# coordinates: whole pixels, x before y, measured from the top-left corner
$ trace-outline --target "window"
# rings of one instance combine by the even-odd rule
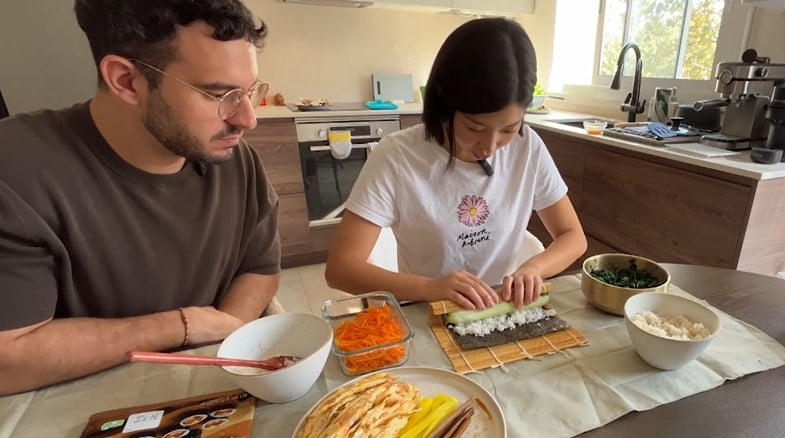
[[[548,84],[548,92],[562,92],[565,84],[591,84],[593,79],[597,42],[599,0],[558,0],[556,4],[554,32],[553,37],[552,64]]]
[[[647,77],[706,80],[712,78],[715,53],[725,0],[604,0],[601,52],[598,71],[600,76],[611,76],[616,72],[618,58],[622,45],[626,42],[635,42],[641,50],[644,63],[643,75]],[[629,52],[625,65],[634,65],[633,52]],[[632,68],[625,68],[625,75],[632,75]]]

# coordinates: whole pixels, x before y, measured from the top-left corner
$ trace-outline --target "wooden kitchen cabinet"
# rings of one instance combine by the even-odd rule
[[[416,125],[422,122],[422,114],[418,114],[414,115],[400,115],[400,129],[405,129],[412,126]]]
[[[607,252],[621,252],[639,255],[661,262],[685,263],[739,269],[770,275],[785,270],[785,227],[774,222],[785,213],[785,179],[758,180],[572,137],[541,129],[537,129],[553,157],[557,167],[568,185],[570,198],[574,204],[589,242],[587,253],[571,267],[579,267],[583,259],[595,254]],[[547,245],[551,240],[535,213],[528,228]]]
[[[281,240],[282,266],[287,267],[292,266],[291,259],[311,252],[311,240],[295,126],[292,117],[282,119],[259,119],[256,129],[246,132],[244,138],[258,153],[270,182],[279,196],[279,232]]]
[[[259,154],[266,172],[267,176],[279,195],[303,192],[303,183],[294,119],[260,119],[256,128],[245,133],[244,138]]]
[[[281,240],[282,252],[282,256],[286,257],[298,254],[310,252],[312,247],[305,195],[301,193],[279,195],[279,233]]]
[[[580,144],[568,138],[557,137],[548,132],[538,132],[545,143],[561,175],[568,187],[568,196],[576,209],[579,209],[581,204],[581,189],[583,177],[585,154],[585,148],[580,147]]]
[[[593,237],[609,246],[664,262],[688,263],[722,267],[735,267],[736,254],[744,224],[746,207],[749,200],[749,188],[741,185],[643,160],[597,149],[586,156],[580,217],[585,228]]]

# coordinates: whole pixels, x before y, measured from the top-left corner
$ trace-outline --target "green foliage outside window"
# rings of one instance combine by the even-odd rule
[[[644,64],[643,76],[648,77],[690,79],[711,79],[713,72],[714,57],[724,2],[723,0],[606,0],[605,5],[605,14],[600,65],[600,75],[611,75],[615,73],[618,56],[624,41],[633,41],[640,47]],[[634,56],[631,52],[627,54],[625,75],[632,75],[634,63]],[[630,1],[630,16],[627,18],[627,5]],[[685,38],[681,37],[686,25]]]

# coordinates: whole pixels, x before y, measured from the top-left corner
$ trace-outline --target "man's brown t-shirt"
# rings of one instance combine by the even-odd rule
[[[63,110],[22,115],[0,122],[0,323],[0,330],[23,327],[54,317],[125,317],[175,309],[180,306],[213,305],[224,295],[233,278],[242,273],[274,274],[280,271],[280,246],[277,230],[277,196],[267,180],[258,156],[243,142],[229,161],[201,169],[189,163],[177,174],[157,175],[146,173],[124,161],[107,143],[95,126],[86,103]]]

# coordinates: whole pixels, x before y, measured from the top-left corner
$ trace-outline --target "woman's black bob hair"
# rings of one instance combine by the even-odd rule
[[[451,33],[441,47],[435,59],[425,90],[423,116],[426,132],[426,137],[448,147],[451,157],[455,156],[454,115],[456,111],[469,114],[478,114],[498,111],[513,103],[528,107],[532,100],[534,87],[537,81],[536,70],[536,54],[530,39],[522,27],[515,21],[504,18],[485,18],[468,21]]]

